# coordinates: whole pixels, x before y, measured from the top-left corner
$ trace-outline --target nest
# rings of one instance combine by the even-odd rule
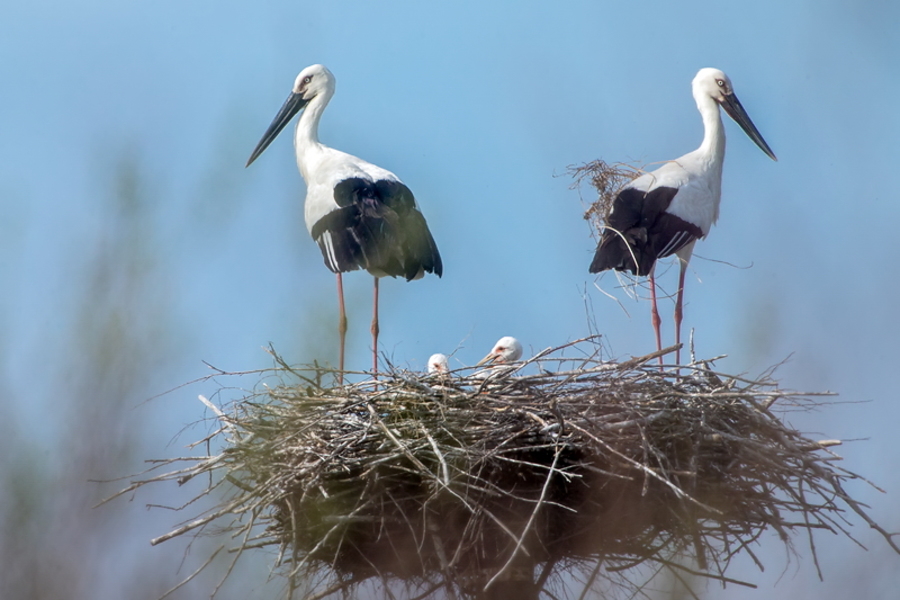
[[[477,373],[465,369],[443,375],[425,375],[398,369],[336,388],[321,384],[331,373],[318,368],[296,369],[281,362],[273,372],[281,381],[221,409],[206,400],[219,427],[201,442],[222,445],[219,454],[200,457],[170,472],[133,482],[123,493],[154,481],[203,482],[198,500],[219,489],[221,502],[153,543],[216,526],[232,532],[234,561],[248,548],[274,548],[276,567],[287,576],[289,597],[321,598],[368,581],[386,586],[399,581],[416,588],[415,597],[536,599],[551,576],[578,567],[592,574],[581,582],[587,591],[601,577],[643,565],[733,582],[726,574],[733,557],[751,551],[763,532],[773,531],[789,546],[794,532],[824,530],[850,535],[845,519],[848,508],[893,542],[844,491],[842,482],[859,476],[836,466],[837,456],[828,449],[841,442],[811,440],[782,422],[772,410],[810,408],[816,395],[783,391],[767,376],[757,381],[717,373],[707,362],[663,371],[653,360],[659,353],[622,362],[602,361],[596,340],[590,339],[543,352],[529,361]]]

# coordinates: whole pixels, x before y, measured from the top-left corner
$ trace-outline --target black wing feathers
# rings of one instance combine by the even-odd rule
[[[592,274],[608,269],[627,270],[638,276],[649,275],[657,259],[673,254],[689,243],[703,236],[702,230],[697,226],[666,212],[679,189],[669,187],[659,187],[647,192],[628,187],[617,196],[589,270]]]
[[[421,276],[423,271],[432,272],[440,276],[442,272],[441,258],[424,218],[415,206],[413,194],[404,184],[396,181],[381,180],[374,182],[361,178],[349,178],[338,183],[334,189],[334,198],[339,208],[329,213],[313,226],[312,235],[319,245],[326,265],[334,272],[343,272],[363,268],[378,275],[402,276],[409,280]]]

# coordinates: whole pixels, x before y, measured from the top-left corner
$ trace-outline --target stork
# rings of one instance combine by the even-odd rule
[[[699,71],[692,81],[693,95],[704,124],[704,138],[699,148],[637,178],[617,194],[589,270],[592,274],[611,269],[630,272],[637,276],[649,276],[652,304],[651,318],[655,333],[658,351],[662,349],[654,270],[657,259],[675,254],[680,264],[679,283],[674,315],[676,334],[676,344],[680,344],[680,332],[683,314],[683,296],[686,268],[697,240],[706,237],[718,217],[721,194],[722,171],[725,149],[725,134],[719,110],[720,105],[771,160],[777,160],[735,95],[731,81],[720,69],[704,68]],[[680,350],[675,361],[680,364]]]
[[[514,371],[517,367],[508,365],[520,359],[523,353],[523,348],[520,342],[515,338],[511,336],[504,336],[497,341],[490,352],[476,364],[476,366],[491,365],[491,366],[477,371],[471,376],[477,380],[493,380],[503,375]]]
[[[521,343],[515,338],[511,336],[505,336],[498,340],[488,355],[478,362],[476,366],[481,366],[487,364],[505,364],[519,360],[524,352]]]
[[[296,78],[291,92],[251,155],[246,166],[254,162],[298,112],[305,108],[297,122],[294,140],[297,164],[307,188],[304,212],[307,229],[320,248],[326,266],[336,274],[339,308],[339,373],[343,373],[347,321],[343,296],[342,273],[363,268],[374,276],[373,312],[371,328],[373,343],[373,372],[377,373],[377,361],[379,328],[378,313],[379,278],[403,276],[407,281],[422,278],[426,272],[442,276],[442,261],[434,240],[409,188],[393,173],[356,157],[324,145],[318,140],[318,125],[324,110],[335,91],[335,77],[326,67],[317,64],[304,68]]]
[[[428,359],[427,366],[427,370],[428,374],[446,375],[450,371],[448,357],[441,353],[435,353]]]

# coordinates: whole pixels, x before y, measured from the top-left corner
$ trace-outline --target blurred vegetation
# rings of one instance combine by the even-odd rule
[[[160,257],[166,242],[160,228],[160,214],[165,204],[143,173],[139,153],[125,151],[100,179],[108,182],[98,195],[96,228],[64,257],[68,273],[54,274],[75,284],[53,300],[55,316],[44,325],[62,324],[62,330],[41,332],[49,341],[45,363],[35,365],[34,376],[50,379],[49,384],[15,392],[1,386],[0,408],[7,417],[0,420],[0,541],[0,597],[13,599],[72,599],[121,598],[156,600],[178,580],[178,556],[150,548],[143,502],[120,502],[92,508],[111,487],[97,482],[139,471],[152,421],[139,404],[159,382],[158,374],[179,359],[172,313],[176,295]],[[31,424],[17,409],[23,405],[36,410],[38,426]],[[153,440],[156,449],[166,444],[178,426]],[[51,390],[52,397],[28,397],[39,389]],[[216,582],[197,582],[208,594]],[[185,590],[171,597],[197,597]]]

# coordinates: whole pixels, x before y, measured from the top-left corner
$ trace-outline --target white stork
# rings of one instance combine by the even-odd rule
[[[520,342],[515,338],[511,336],[505,336],[498,340],[488,355],[478,362],[476,366],[481,366],[487,364],[505,364],[519,360],[522,356],[523,352],[523,348]]]
[[[698,149],[637,178],[617,195],[589,270],[592,274],[611,269],[629,271],[636,276],[649,276],[652,301],[652,323],[655,331],[657,347],[661,351],[660,319],[657,304],[654,270],[657,259],[676,254],[680,263],[679,284],[675,308],[676,344],[680,343],[680,332],[683,313],[683,293],[686,269],[696,240],[706,236],[718,218],[725,144],[725,134],[719,110],[719,105],[771,159],[777,160],[735,95],[730,79],[720,69],[704,68],[699,71],[692,82],[693,95],[704,124],[704,138]],[[680,364],[680,351],[675,360]]]
[[[428,374],[446,375],[450,371],[448,357],[441,353],[435,353],[428,359],[427,366],[427,370]]]
[[[427,272],[442,276],[442,261],[434,240],[409,188],[393,173],[353,156],[322,144],[318,139],[318,125],[323,112],[335,91],[335,78],[327,68],[319,64],[306,67],[296,78],[292,91],[250,156],[247,167],[262,153],[296,114],[305,108],[297,123],[294,142],[298,167],[307,187],[305,206],[305,221],[310,234],[320,247],[326,266],[336,274],[339,304],[340,372],[344,371],[344,348],[347,325],[342,286],[342,273],[362,268],[374,276],[373,316],[371,327],[373,341],[373,371],[377,373],[378,332],[378,278],[385,276],[404,276],[407,281],[420,278]]]
[[[491,365],[491,366],[477,371],[471,376],[477,380],[494,379],[515,370],[515,366],[507,366],[511,363],[518,361],[523,355],[523,348],[520,342],[515,338],[510,336],[506,336],[499,339],[488,354],[476,364],[476,366]]]

